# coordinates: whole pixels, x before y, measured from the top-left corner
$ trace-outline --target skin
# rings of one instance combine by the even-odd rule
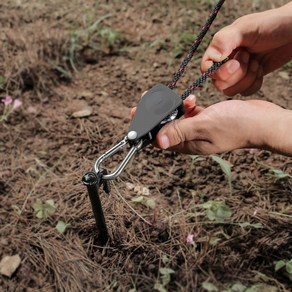
[[[291,31],[292,23],[292,1],[287,4],[279,8],[248,15],[238,18],[235,22],[216,33],[210,45],[207,49],[203,57],[201,67],[202,71],[206,71],[211,66],[214,61],[218,62],[229,56],[232,59],[222,66],[212,77],[214,85],[225,94],[228,96],[232,96],[238,93],[245,95],[251,95],[260,89],[265,75],[273,71],[292,59],[292,35]]]
[[[191,154],[204,154],[221,153],[242,148],[257,148],[266,149],[292,157],[292,111],[280,107],[270,102],[258,100],[243,101],[239,100],[231,100],[217,103],[205,108],[197,106],[195,96],[190,96],[185,102],[186,113],[183,117],[164,126],[156,136],[156,146],[168,150]],[[203,57],[201,67],[203,72],[209,68],[214,61],[218,62],[229,56],[230,60],[221,67],[212,77],[215,87],[228,96],[232,96],[236,94],[251,95],[260,89],[265,75],[273,71],[292,59],[292,1],[282,7],[259,13],[243,16],[230,25],[219,31],[214,37]]]

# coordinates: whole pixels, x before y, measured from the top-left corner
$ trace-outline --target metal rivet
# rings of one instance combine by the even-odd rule
[[[133,140],[137,138],[137,132],[135,131],[130,131],[127,136],[129,140]]]

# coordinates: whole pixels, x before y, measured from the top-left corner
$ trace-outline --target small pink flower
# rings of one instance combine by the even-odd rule
[[[193,241],[194,237],[194,234],[188,234],[186,239],[186,243],[189,244],[194,244],[194,239]]]
[[[6,97],[2,99],[2,102],[6,105],[7,105],[11,104],[13,100],[11,96],[6,96]]]
[[[22,101],[19,99],[15,99],[13,105],[13,109],[15,109],[21,106],[22,105]]]

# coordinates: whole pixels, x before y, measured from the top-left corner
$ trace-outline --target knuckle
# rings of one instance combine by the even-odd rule
[[[178,144],[184,141],[185,141],[185,136],[179,125],[179,121],[178,120],[174,120],[176,121],[173,121],[173,131],[174,137],[173,135],[174,141],[172,141],[176,144]]]

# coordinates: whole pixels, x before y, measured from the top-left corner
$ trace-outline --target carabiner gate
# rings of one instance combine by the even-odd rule
[[[130,161],[133,156],[143,147],[143,142],[141,138],[136,144],[132,145],[127,155],[126,156],[119,165],[113,173],[103,175],[102,178],[104,180],[112,180],[117,178],[121,173]],[[128,136],[125,136],[124,139],[117,144],[102,155],[97,159],[94,165],[94,169],[97,174],[101,171],[101,170],[100,166],[103,161],[117,153],[118,151],[122,150],[129,141]]]

